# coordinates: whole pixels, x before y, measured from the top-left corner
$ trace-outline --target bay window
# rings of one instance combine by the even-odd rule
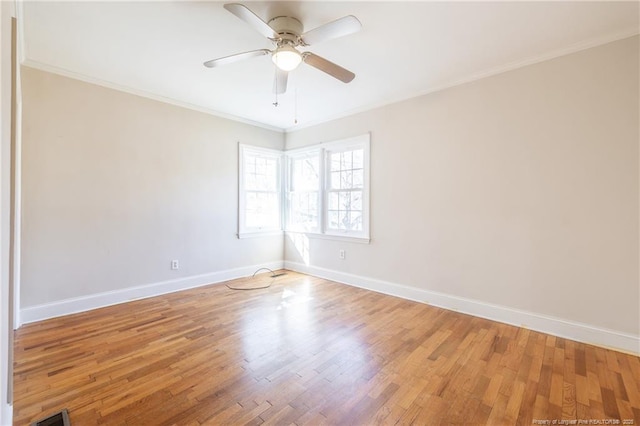
[[[240,145],[240,225],[239,236],[258,235],[282,230],[282,223],[285,231],[303,233],[310,237],[352,240],[358,242],[369,242],[369,162],[370,140],[369,133],[361,136],[283,152]],[[281,160],[285,165],[281,169]]]

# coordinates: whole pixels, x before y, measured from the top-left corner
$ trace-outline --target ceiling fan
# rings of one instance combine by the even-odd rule
[[[293,70],[302,62],[314,67],[345,83],[351,82],[355,77],[354,73],[330,61],[310,52],[301,52],[296,48],[304,47],[359,31],[361,27],[360,21],[354,15],[349,15],[303,33],[304,26],[297,18],[286,16],[278,16],[266,22],[244,5],[236,3],[224,4],[225,9],[244,21],[275,44],[275,50],[262,49],[245,52],[219,58],[204,62],[205,67],[212,68],[251,58],[270,54],[276,67],[273,90],[278,94],[283,94],[286,90],[289,72]]]

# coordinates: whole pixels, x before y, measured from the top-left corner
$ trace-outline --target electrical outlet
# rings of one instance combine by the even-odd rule
[[[346,254],[344,249],[341,249],[339,252],[339,257],[342,261],[343,260],[346,258]]]
[[[176,259],[171,261],[171,269],[174,270],[178,270],[179,268],[179,260]]]

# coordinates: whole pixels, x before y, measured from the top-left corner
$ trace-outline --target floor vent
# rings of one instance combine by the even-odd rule
[[[30,426],[70,426],[70,423],[67,409],[63,409],[63,410],[48,417],[32,423]]]

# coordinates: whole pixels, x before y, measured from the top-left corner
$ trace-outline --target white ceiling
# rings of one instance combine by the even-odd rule
[[[244,3],[266,22],[273,16],[289,15],[300,19],[307,30],[349,14],[357,15],[363,26],[360,32],[306,48],[354,72],[357,78],[348,85],[304,64],[291,74],[288,93],[279,96],[279,107],[273,107],[272,83],[274,67],[268,55],[214,69],[205,68],[202,63],[207,60],[245,51],[272,47],[271,43],[242,21],[224,9],[222,2],[143,2],[31,1],[25,0],[20,11],[25,64],[186,106],[271,127],[290,130],[295,128],[296,94],[298,126],[321,122],[358,111],[426,93],[462,82],[635,34],[639,28],[639,2],[634,2],[329,2],[250,2]]]

